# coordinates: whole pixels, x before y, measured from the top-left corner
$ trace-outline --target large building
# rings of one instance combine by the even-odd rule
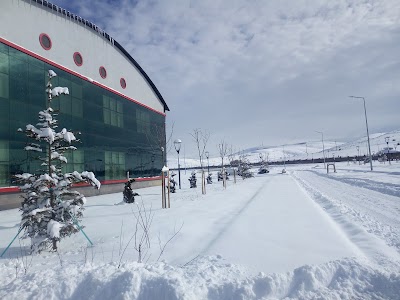
[[[37,0],[0,0],[0,207],[11,194],[17,192],[12,175],[24,172],[33,172],[39,168],[39,164],[28,151],[24,150],[27,140],[25,135],[17,132],[17,128],[24,128],[28,124],[36,124],[39,111],[46,107],[46,74],[50,68],[59,75],[53,80],[53,86],[69,87],[70,94],[55,101],[52,106],[59,111],[59,125],[68,129],[81,132],[80,138],[82,142],[76,151],[69,155],[66,170],[93,171],[98,179],[103,182],[103,191],[116,190],[106,186],[125,181],[126,177],[153,179],[158,176],[163,164],[163,153],[160,149],[165,145],[165,112],[169,110],[162,96],[143,69],[121,45],[105,32],[92,23],[47,1]]]

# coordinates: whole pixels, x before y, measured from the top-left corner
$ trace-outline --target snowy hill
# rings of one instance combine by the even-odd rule
[[[282,161],[284,157],[287,160],[299,160],[323,158],[323,148],[321,140],[291,144],[272,146],[260,146],[244,149],[242,152],[248,155],[251,162],[255,163],[260,161],[260,153],[266,160],[267,156],[269,161]],[[329,141],[324,141],[325,155],[326,158],[339,157],[352,157],[357,156],[359,151],[360,156],[368,155],[368,146],[366,137],[362,137],[349,142]],[[370,134],[370,142],[372,155],[386,148],[387,146],[385,137],[389,137],[389,148],[397,148],[400,152],[400,129],[385,133],[378,133]],[[200,166],[198,158],[187,158],[181,159],[181,168],[187,167],[187,168]],[[171,167],[177,167],[177,159],[175,153],[168,157],[168,162]],[[210,157],[209,162],[211,166],[217,166],[221,164],[221,159],[218,157]],[[204,163],[207,167],[207,161],[205,158]]]

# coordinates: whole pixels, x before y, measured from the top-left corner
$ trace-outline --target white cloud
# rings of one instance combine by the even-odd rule
[[[399,95],[400,2],[395,0],[321,1],[308,0],[244,1],[155,1],[103,1],[94,2],[82,1],[74,8],[78,14],[99,24],[126,48],[141,65],[156,84],[171,109],[167,120],[175,123],[175,134],[183,140],[190,140],[189,129],[201,127],[210,130],[215,139],[210,142],[210,152],[216,151],[216,144],[222,137],[229,138],[228,142],[242,148],[259,144],[274,144],[296,140],[318,139],[313,130],[324,130],[326,137],[336,138],[364,134],[361,105],[349,101],[348,95],[355,94],[367,97],[371,130],[398,128],[398,118],[393,116],[393,111],[399,111],[400,105],[396,99]],[[56,1],[61,7],[64,1]]]

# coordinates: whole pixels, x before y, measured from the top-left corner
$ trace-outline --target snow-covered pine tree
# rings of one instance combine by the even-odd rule
[[[79,231],[77,222],[82,218],[83,206],[87,199],[79,192],[70,190],[72,183],[87,182],[99,190],[100,184],[92,172],[85,171],[81,173],[75,171],[71,173],[62,173],[61,165],[67,162],[64,152],[76,150],[71,144],[78,141],[73,133],[64,128],[56,133],[57,126],[56,113],[51,107],[52,99],[63,94],[69,94],[68,88],[62,87],[52,87],[51,80],[57,74],[49,69],[48,74],[49,79],[46,87],[47,99],[47,109],[39,112],[39,121],[35,126],[28,124],[25,131],[27,137],[34,141],[27,144],[24,150],[39,153],[38,159],[42,162],[42,169],[35,174],[25,173],[15,176],[17,181],[22,184],[21,190],[24,194],[21,208],[22,214],[21,227],[24,231],[23,238],[31,238],[31,246],[32,252],[39,252],[46,249],[57,250],[57,243],[63,238]],[[17,130],[23,132],[22,128]]]
[[[240,176],[244,179],[254,177],[253,173],[250,171],[251,167],[250,162],[246,154],[242,153],[239,157],[239,161],[238,174]]]

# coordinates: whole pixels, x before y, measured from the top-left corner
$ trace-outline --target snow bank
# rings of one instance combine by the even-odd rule
[[[124,264],[118,269],[116,263],[97,265],[84,264],[59,267],[19,276],[15,279],[16,270],[15,265],[10,260],[0,267],[9,275],[0,277],[0,285],[4,287],[0,292],[1,299],[104,299],[211,299],[215,300],[234,299],[382,299],[398,299],[398,293],[400,285],[400,275],[376,270],[364,262],[351,259],[338,260],[317,266],[306,265],[288,273],[267,275],[262,273],[252,277],[246,277],[245,272],[239,267],[228,263],[219,256],[201,257],[184,267],[174,267],[163,262],[149,265],[132,262]]]

